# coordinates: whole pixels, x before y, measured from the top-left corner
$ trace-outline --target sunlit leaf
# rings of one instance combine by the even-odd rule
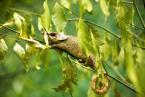
[[[58,32],[62,32],[63,31],[66,24],[65,16],[64,9],[61,5],[56,2],[53,9],[53,14],[52,19],[54,24],[57,31]],[[59,10],[59,11],[58,12],[58,10]]]
[[[26,44],[25,48],[27,57],[31,57],[32,55],[38,51],[38,48],[35,47],[30,44],[31,45],[27,44]]]
[[[60,60],[60,61],[62,65],[62,69],[63,79],[63,83],[58,86],[57,88],[53,88],[56,92],[63,91],[68,91],[70,94],[71,96],[73,92],[73,84],[76,84],[77,82],[77,73],[76,68],[69,59],[70,58],[66,58],[62,56]]]
[[[6,44],[4,39],[0,39],[0,60],[2,60],[5,56],[7,54],[7,50],[8,50],[7,44]]]
[[[96,40],[92,32],[90,30],[92,42],[93,48],[92,48],[94,56],[95,55],[97,54],[97,46],[98,48],[97,38]]]
[[[78,36],[77,34],[78,38],[78,39],[80,43],[81,47],[84,51],[88,53],[88,49],[90,45],[91,47],[90,40],[91,42],[91,38],[89,30],[87,24],[85,24],[85,23],[81,18],[78,23]]]
[[[50,29],[51,21],[51,17],[49,8],[48,4],[48,0],[45,0],[44,4],[43,5],[44,11],[42,15],[40,15],[42,16],[38,18],[38,27],[39,29],[43,34],[46,45],[50,44],[48,42],[48,38],[47,33],[48,33],[50,32],[46,32],[51,30],[51,27]],[[45,29],[46,31],[44,31]]]
[[[22,93],[22,92],[24,88],[23,89],[24,85],[23,87],[23,82],[22,82],[19,80],[15,80],[12,85],[15,92],[19,94]]]
[[[135,87],[138,87],[138,91],[144,95],[145,95],[145,87],[144,83],[145,77],[144,73],[145,73],[144,69],[145,67],[145,60],[144,62],[145,56],[145,51],[139,48],[137,49],[136,50],[135,61],[135,65],[137,65],[137,69],[136,69],[138,81],[138,84],[139,82],[138,86]]]
[[[15,25],[17,26],[18,30],[20,33],[20,38],[28,38],[29,36],[27,32],[28,27],[27,29],[28,26],[24,18],[19,14],[15,12],[13,16],[14,16]]]
[[[99,2],[99,0],[94,0],[97,2]]]
[[[112,54],[114,62],[115,65],[119,64],[118,59],[119,54],[120,52],[120,48],[117,40],[114,40],[113,43],[113,47],[111,48],[112,52]]]
[[[17,43],[16,43],[13,49],[18,56],[23,59],[25,59],[25,54],[26,54],[25,50],[22,46]]]
[[[48,47],[44,45],[39,42],[40,41],[34,40],[31,36],[30,39],[26,38],[21,38],[24,40],[28,42],[28,44],[36,48],[44,49]]]
[[[42,15],[41,14],[41,18],[40,16],[39,19],[38,26],[39,30],[43,29],[43,27],[48,31],[49,31],[51,22],[51,18],[50,11],[49,9],[47,0],[45,0],[44,4],[43,5],[44,11]]]
[[[40,70],[41,68],[41,66],[40,66],[42,62],[41,61],[41,56],[39,51],[37,52],[36,52],[34,57],[33,58],[33,63],[32,63],[36,69],[36,70]]]
[[[106,0],[99,0],[101,9],[105,16],[108,17],[110,15],[109,8],[109,4],[107,4]]]
[[[131,80],[134,84],[138,84],[137,79],[136,73],[135,70],[136,72],[134,65],[134,61],[132,51],[132,46],[130,37],[128,37],[128,39],[126,43],[126,47],[124,49],[125,59],[125,63],[127,67],[127,69],[128,75]]]
[[[22,25],[22,21],[26,20],[22,17],[22,16],[17,13],[14,13],[13,17],[14,15],[14,20],[15,24],[18,28],[19,31],[21,31]]]
[[[13,22],[15,21],[12,20],[8,21],[3,24],[2,24],[3,26],[1,26],[1,24],[0,25],[0,29],[1,28],[4,26],[9,26],[13,25],[15,23]]]
[[[61,0],[60,2],[65,8],[70,9],[70,6],[71,0]]]
[[[33,25],[31,24],[28,28],[29,31],[28,31],[31,36],[34,36],[35,34],[35,30]]]
[[[80,16],[82,17],[83,14],[85,10],[88,10],[86,11],[91,12],[93,8],[92,5],[91,0],[81,0],[79,1],[80,9]]]
[[[103,39],[103,45],[100,46],[100,51],[102,54],[103,59],[106,61],[107,61],[110,56],[111,52],[110,44],[110,40],[109,37],[110,37],[108,33],[106,33]]]
[[[91,88],[90,86],[87,93],[87,97],[97,97],[95,93],[94,93]]]
[[[93,8],[92,5],[91,0],[83,0],[81,1],[86,1],[84,5],[86,10],[89,12],[91,12]]]
[[[29,64],[30,66],[35,68],[36,70],[40,70],[41,68],[40,64],[41,66],[42,63],[41,58],[41,54],[42,50],[41,52],[42,49],[37,48],[32,45],[28,44],[26,44],[26,58],[29,59]]]
[[[29,69],[28,61],[26,57],[26,52],[24,48],[20,45],[17,43],[16,43],[13,49],[16,54],[21,60],[25,67],[25,69],[28,73]]]
[[[40,56],[43,64],[44,64],[45,67],[48,67],[50,59],[50,52],[48,48],[47,48],[42,51]]]

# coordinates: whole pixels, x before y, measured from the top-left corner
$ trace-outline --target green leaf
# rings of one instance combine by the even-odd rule
[[[120,48],[118,42],[120,42],[115,39],[113,42],[112,46],[113,45],[112,49],[111,47],[113,59],[115,65],[118,65],[119,64],[118,59],[120,51]]]
[[[90,47],[91,48],[92,47],[90,42],[88,41],[91,41],[91,38],[88,26],[82,19],[80,19],[77,26],[78,26],[78,36],[77,34],[78,38],[78,39],[80,43],[82,49],[87,53],[88,53]]]
[[[68,56],[67,58],[62,56],[60,59],[61,65],[62,63],[62,68],[63,80],[62,84],[61,84],[56,88],[52,88],[57,92],[62,91],[66,92],[64,91],[68,91],[72,97],[73,88],[73,85],[76,84],[78,79],[77,78],[77,73],[75,65],[73,64],[72,63],[69,58]]]
[[[21,33],[22,25],[22,21],[26,20],[19,14],[15,12],[13,15],[14,19],[14,22],[18,29],[18,31],[20,31]]]
[[[35,70],[40,70],[41,68],[41,66],[40,66],[42,62],[41,59],[41,55],[40,51],[36,51],[38,52],[35,52],[34,56],[32,58],[33,62],[32,60],[32,65],[35,65],[33,66],[37,69]]]
[[[100,45],[100,51],[102,54],[103,60],[106,61],[107,61],[111,54],[111,49],[110,44],[111,46],[110,41],[109,37],[110,39],[110,33],[109,35],[106,31],[106,34],[104,36],[102,42],[103,40],[103,45]]]
[[[43,63],[45,67],[48,67],[50,59],[50,52],[48,48],[44,49],[41,53],[41,56],[40,56]]]
[[[27,41],[29,45],[33,46],[33,47],[42,49],[49,48],[49,47],[42,44],[38,41],[33,39],[31,36],[30,39],[26,38],[21,38],[26,41]]]
[[[109,9],[109,4],[106,3],[109,3],[105,1],[107,0],[99,0],[100,6],[103,13],[107,18],[110,14]]]
[[[44,11],[42,15],[40,15],[42,16],[37,19],[39,19],[38,26],[39,30],[43,29],[43,26],[48,32],[50,29],[51,19],[50,10],[49,9],[47,0],[45,0],[43,5]]]
[[[17,43],[16,43],[13,49],[18,56],[22,59],[25,59],[25,54],[26,54],[25,50],[22,46]]]
[[[91,43],[93,46],[92,51],[93,55],[95,55],[96,57],[97,53],[97,49],[98,45],[97,40],[92,32],[93,31],[90,31],[91,35],[92,43]]]
[[[53,9],[53,14],[52,19],[55,26],[57,32],[62,32],[64,29],[66,25],[65,12],[64,8],[59,4],[56,2]]]
[[[28,27],[28,33],[32,36],[36,35],[35,34],[35,30],[33,25],[31,23]]]
[[[82,17],[84,12],[85,12],[86,9],[88,12],[91,12],[93,9],[92,5],[91,0],[79,0],[78,3],[79,1],[80,9],[80,17]]]
[[[18,37],[23,38],[29,38],[29,36],[27,32],[28,28],[28,26],[24,18],[19,14],[15,12],[13,16],[14,17],[15,25],[17,26],[19,33],[20,31],[20,36]]]
[[[71,0],[60,0],[60,2],[65,8],[70,9],[71,4]]]
[[[129,35],[126,43],[126,47],[124,49],[125,59],[125,63],[127,67],[127,69],[128,75],[131,81],[132,81],[134,85],[137,85],[138,84],[138,80],[136,74],[135,65],[134,64],[134,60],[132,52],[132,45],[131,38]]]
[[[29,69],[28,60],[27,61],[26,53],[25,49],[20,45],[17,43],[16,43],[13,49],[16,54],[21,60],[25,67],[25,69],[28,73]]]
[[[4,59],[4,58],[7,53],[8,48],[6,42],[5,44],[5,40],[1,38],[0,41],[0,60]]]
[[[34,45],[26,44],[26,59],[27,59],[30,61],[28,62],[30,67],[31,66],[35,67],[35,69],[40,70],[41,69],[40,64],[42,63],[41,58],[41,52],[44,51],[40,49],[33,46]]]
[[[35,47],[30,44],[26,44],[25,48],[26,50],[25,49],[26,53],[26,54],[28,58],[32,56],[32,55],[38,51],[38,48]]]

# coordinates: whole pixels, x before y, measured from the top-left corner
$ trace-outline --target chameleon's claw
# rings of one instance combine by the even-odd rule
[[[84,63],[86,62],[81,59],[78,59],[78,62],[80,63]]]

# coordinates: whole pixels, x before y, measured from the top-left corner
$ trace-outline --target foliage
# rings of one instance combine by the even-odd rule
[[[145,18],[143,1],[141,0],[71,0],[12,0],[0,0],[0,9],[1,13],[0,18],[0,66],[0,93],[3,97],[18,96],[26,97],[27,96],[46,96],[50,97],[54,96],[59,97],[63,97],[63,95],[75,97],[83,96],[84,97],[145,97],[145,87],[144,83],[145,77],[145,70],[144,72],[145,64],[144,60],[145,58],[145,26],[143,18]],[[76,36],[79,44],[83,52],[86,56],[93,54],[96,67],[95,71],[89,68],[84,66],[75,59],[71,57],[65,52],[62,53],[57,50],[53,51],[49,45],[48,36],[50,32],[64,33],[68,35]],[[93,74],[97,75],[100,82],[106,81],[105,78],[108,75],[111,85],[107,93],[103,95],[99,95],[92,91],[90,81]],[[117,79],[120,81],[113,80],[112,76]],[[122,86],[121,82],[126,83]],[[56,85],[60,83],[63,84]]]

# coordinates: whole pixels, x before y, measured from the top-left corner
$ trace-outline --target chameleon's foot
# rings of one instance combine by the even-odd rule
[[[87,66],[95,70],[96,66],[95,65],[95,59],[93,55],[89,55],[85,63],[85,66]]]
[[[80,63],[84,63],[86,62],[81,59],[78,59],[78,62]]]

